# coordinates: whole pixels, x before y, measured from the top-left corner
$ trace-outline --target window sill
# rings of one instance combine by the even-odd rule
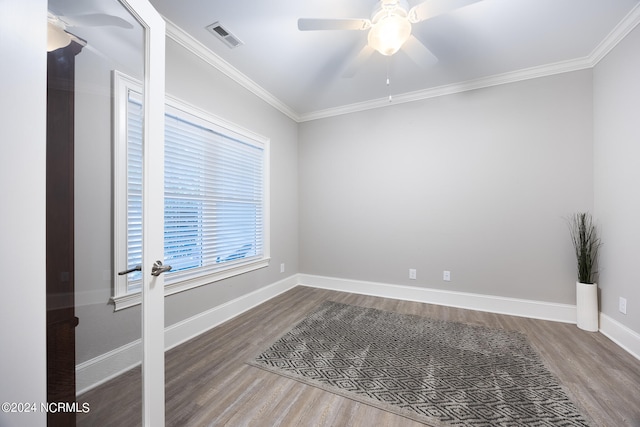
[[[165,288],[164,297],[204,285],[263,268],[269,265],[270,258],[264,258],[245,263],[219,271],[196,277],[178,280],[172,283],[165,284]],[[114,312],[137,305],[141,304],[141,295],[138,291],[137,293],[111,297],[111,302],[115,305]]]

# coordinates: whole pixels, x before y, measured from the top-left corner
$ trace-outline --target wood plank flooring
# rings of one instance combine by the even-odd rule
[[[422,424],[247,365],[245,362],[302,319],[306,313],[325,300],[376,308],[384,310],[524,332],[551,370],[562,382],[577,404],[583,408],[598,426],[609,427],[631,426],[640,427],[640,362],[601,334],[582,331],[573,325],[404,301],[324,290],[299,286],[167,352],[165,360],[166,390],[166,426],[381,426],[414,427]],[[80,396],[78,401],[90,403],[90,413],[78,415],[78,426],[140,426],[140,369],[135,369],[103,385]]]

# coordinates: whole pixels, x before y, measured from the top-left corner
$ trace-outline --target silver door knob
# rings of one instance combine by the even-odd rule
[[[173,268],[169,265],[163,265],[161,261],[157,260],[153,265],[151,274],[154,276],[158,276],[163,273],[169,271]]]
[[[122,271],[118,272],[118,275],[124,275],[137,271],[141,271],[141,265],[136,265],[135,267]]]

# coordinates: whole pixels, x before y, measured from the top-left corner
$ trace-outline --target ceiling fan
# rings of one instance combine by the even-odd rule
[[[48,45],[47,50],[52,51],[68,45],[73,39],[82,45],[86,45],[85,41],[67,30],[71,27],[89,27],[112,26],[128,29],[133,28],[133,25],[127,21],[117,16],[100,13],[67,16],[57,15],[49,11],[48,14]]]
[[[434,54],[412,34],[412,24],[416,24],[447,12],[473,4],[481,0],[427,0],[409,9],[407,0],[380,0],[375,6],[370,19],[334,19],[300,18],[298,22],[298,30],[303,31],[330,30],[355,30],[368,31],[368,44],[357,54],[355,58],[344,71],[343,76],[352,77],[366,60],[376,51],[386,56],[391,56],[401,49],[415,62],[420,66],[427,67],[438,61]]]

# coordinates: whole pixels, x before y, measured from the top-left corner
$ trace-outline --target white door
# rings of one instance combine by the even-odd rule
[[[121,392],[112,390],[98,400],[90,401],[86,412],[76,415],[82,424],[99,425],[102,411],[125,414],[129,423],[150,426],[164,426],[164,275],[153,264],[164,259],[164,199],[164,78],[165,22],[147,0],[48,0],[49,21],[62,30],[49,36],[49,40],[61,44],[48,49],[63,49],[68,40],[82,46],[75,58],[73,85],[75,92],[74,122],[75,142],[75,252],[75,314],[79,321],[76,330],[76,399],[82,403],[108,381],[119,381]],[[132,268],[114,255],[115,206],[128,200],[115,200],[115,183],[120,172],[114,168],[114,137],[117,112],[114,100],[114,72],[126,73],[141,84],[141,163],[135,167],[141,176],[140,211],[141,234],[139,261],[141,265],[135,297],[142,301],[117,311],[109,301],[114,295],[116,273]],[[134,407],[136,414],[126,414]],[[142,374],[137,370],[141,360]]]
[[[142,372],[142,418],[144,426],[163,426],[165,414],[164,347],[164,276],[157,266],[164,258],[164,122],[165,98],[164,94],[165,66],[165,22],[146,0],[129,0],[133,13],[138,15],[138,19],[145,29],[144,109],[145,113],[143,141],[143,199],[142,221],[143,225],[142,290],[142,337],[143,349]]]

